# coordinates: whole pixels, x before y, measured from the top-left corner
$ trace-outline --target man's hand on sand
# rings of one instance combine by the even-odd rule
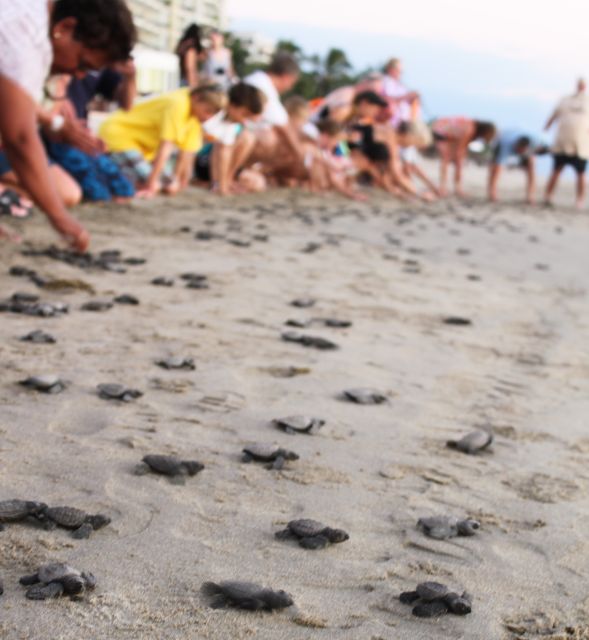
[[[57,220],[52,221],[56,229],[63,237],[72,249],[80,253],[84,253],[87,250],[90,243],[90,235],[83,226],[67,213],[64,217]]]

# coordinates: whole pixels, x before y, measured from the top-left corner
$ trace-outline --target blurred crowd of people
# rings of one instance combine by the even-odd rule
[[[545,201],[550,204],[562,170],[570,165],[577,173],[577,207],[584,204],[586,163],[589,156],[589,102],[584,81],[579,81],[576,92],[561,101],[545,126],[558,126],[553,146],[548,145],[542,136],[523,130],[498,130],[493,123],[461,116],[438,118],[426,124],[419,92],[404,85],[402,61],[393,57],[379,73],[371,73],[353,86],[346,86],[309,102],[293,93],[300,69],[294,56],[278,51],[268,66],[241,79],[237,77],[222,32],[209,31],[205,38],[197,25],[189,26],[176,48],[180,68],[178,89],[161,95],[138,98],[135,67],[131,54],[137,38],[132,16],[123,0],[0,0],[3,19],[0,25],[0,145],[0,215],[26,216],[34,202],[76,250],[87,250],[89,234],[66,210],[84,200],[123,202],[135,197],[150,197],[162,193],[172,196],[194,183],[220,195],[259,192],[274,186],[303,187],[315,192],[333,191],[358,201],[367,198],[366,184],[402,199],[429,202],[449,195],[449,169],[453,169],[453,193],[463,197],[463,168],[471,148],[477,141],[490,150],[488,196],[494,202],[498,197],[498,183],[504,166],[519,165],[527,174],[526,201],[536,202],[536,154],[553,153],[554,169],[546,187]],[[421,151],[436,147],[440,160],[440,181],[431,180],[422,166]],[[98,128],[89,127],[89,112],[105,111]]]

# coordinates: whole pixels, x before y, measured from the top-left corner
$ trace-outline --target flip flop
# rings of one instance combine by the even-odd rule
[[[27,199],[23,198],[16,191],[6,188],[0,193],[0,215],[6,215],[18,218],[26,218],[31,214],[32,208],[32,204]]]

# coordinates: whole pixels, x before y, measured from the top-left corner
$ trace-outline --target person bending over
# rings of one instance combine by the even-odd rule
[[[526,201],[530,204],[535,204],[536,182],[536,169],[535,156],[549,152],[548,146],[538,138],[525,132],[513,130],[507,130],[499,133],[494,143],[493,154],[489,171],[488,196],[489,200],[495,203],[498,199],[497,192],[500,175],[503,168],[511,162],[515,162],[525,170],[527,178],[526,195]]]
[[[443,197],[448,196],[448,169],[450,164],[454,164],[454,191],[457,196],[464,197],[463,184],[463,166],[468,153],[468,146],[476,140],[480,140],[488,144],[493,140],[496,134],[495,125],[489,122],[479,121],[464,117],[448,117],[435,120],[432,126],[434,137],[441,160],[439,193]]]
[[[139,103],[128,111],[117,111],[101,125],[99,133],[112,157],[134,183],[142,196],[149,197],[163,191],[171,196],[187,186],[193,174],[194,156],[202,145],[202,132],[201,125],[225,107],[226,96],[219,88],[212,86],[203,86],[193,89],[183,88]],[[172,175],[167,174],[166,166],[176,149],[178,153]]]
[[[51,180],[47,158],[37,128],[37,104],[41,97],[43,85],[49,72],[82,75],[90,69],[99,69],[111,63],[128,58],[136,40],[136,33],[131,14],[123,0],[0,0],[0,96],[0,138],[8,161],[23,188],[47,216],[52,224],[76,250],[83,251],[87,249],[90,239],[88,232],[67,212]]]

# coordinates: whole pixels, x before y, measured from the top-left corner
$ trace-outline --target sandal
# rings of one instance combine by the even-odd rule
[[[0,192],[0,215],[6,215],[18,218],[26,218],[32,213],[32,204],[25,198],[21,197],[19,193],[11,189],[5,188]]]

